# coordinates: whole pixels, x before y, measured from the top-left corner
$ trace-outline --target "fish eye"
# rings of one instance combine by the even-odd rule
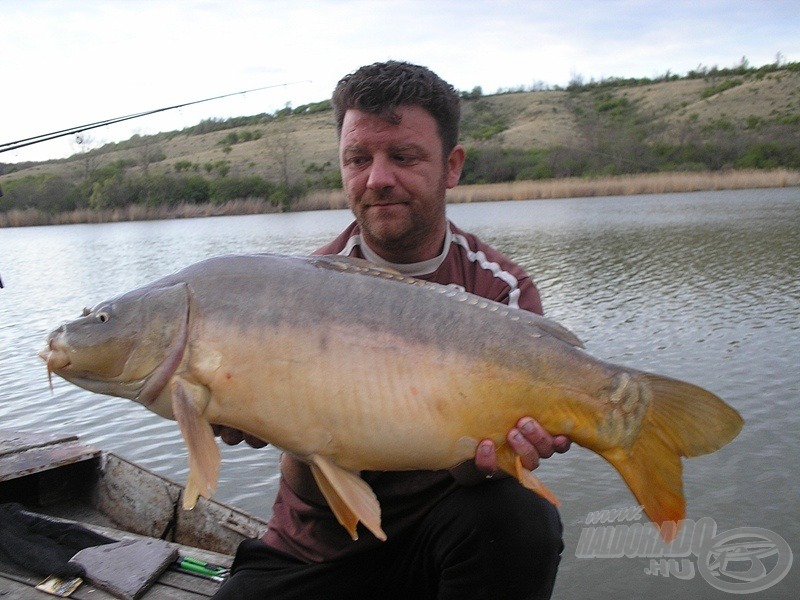
[[[91,310],[87,307],[85,307],[82,312],[81,316],[84,317],[88,316],[91,312]]]

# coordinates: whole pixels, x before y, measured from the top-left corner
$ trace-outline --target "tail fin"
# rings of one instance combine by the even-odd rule
[[[675,537],[675,528],[661,527],[666,522],[682,520],[685,516],[685,501],[683,493],[681,457],[690,457],[710,453],[720,448],[736,437],[744,423],[739,413],[715,395],[701,388],[688,383],[653,374],[642,374],[643,382],[650,390],[652,399],[638,437],[629,449],[617,448],[603,452],[602,456],[617,469],[651,520],[660,526],[663,536],[670,538]]]

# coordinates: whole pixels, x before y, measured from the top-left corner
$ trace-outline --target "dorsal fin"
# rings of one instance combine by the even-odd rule
[[[529,322],[535,325],[540,329],[556,338],[573,346],[580,348],[584,348],[583,342],[571,331],[564,326],[553,320],[538,314],[522,311],[525,315],[524,319]]]
[[[377,277],[408,284],[456,297],[473,297],[477,299],[476,304],[484,309],[494,305],[500,307],[504,316],[534,325],[545,333],[573,346],[583,348],[584,344],[578,337],[565,327],[550,319],[528,311],[507,306],[470,293],[455,285],[445,285],[427,281],[404,275],[397,271],[388,267],[378,266],[364,259],[337,255],[311,256],[312,263],[317,266],[348,273]]]
[[[400,279],[407,278],[396,270],[386,267],[376,265],[364,259],[346,256],[335,255],[311,256],[312,263],[320,267],[333,269],[346,272],[352,272],[375,276],[386,275],[392,275]]]

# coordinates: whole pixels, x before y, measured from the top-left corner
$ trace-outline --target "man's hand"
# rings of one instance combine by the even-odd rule
[[[244,441],[253,448],[261,448],[267,445],[267,443],[257,437],[256,437],[237,429],[220,425],[211,425],[215,436],[219,436],[227,445],[236,445]]]
[[[563,453],[567,451],[572,443],[568,436],[560,435],[552,436],[536,421],[529,417],[523,417],[517,423],[507,434],[507,440],[512,449],[520,456],[523,466],[530,471],[534,470],[540,465],[540,459],[548,458],[555,453]],[[498,471],[494,443],[490,440],[482,440],[478,446],[475,459],[475,465],[477,469],[487,475],[492,475]]]

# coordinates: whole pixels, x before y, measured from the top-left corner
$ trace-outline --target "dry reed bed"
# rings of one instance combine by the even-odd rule
[[[670,193],[702,191],[800,186],[800,172],[784,170],[766,171],[751,170],[745,171],[731,171],[716,172],[639,174],[592,179],[572,178],[464,186],[448,191],[448,201],[454,203],[512,200],[526,200]]]
[[[590,179],[574,178],[460,186],[448,191],[448,203],[460,203],[515,200],[525,200],[690,192],[708,190],[750,189],[800,186],[800,172],[787,170],[730,170],[717,172],[665,173],[630,175]],[[0,214],[0,227],[110,222],[271,213],[279,210],[264,199],[251,198],[231,201],[219,205],[209,204],[182,204],[174,207],[134,205],[120,209],[97,211],[86,209],[52,215],[33,209],[15,210]],[[347,203],[342,190],[314,191],[306,197],[295,202],[293,211],[347,208]]]
[[[140,221],[185,218],[273,213],[279,209],[266,200],[257,198],[249,198],[229,201],[222,204],[181,204],[173,207],[161,206],[132,205],[122,208],[103,210],[82,209],[53,215],[49,215],[36,209],[14,210],[0,214],[0,227],[116,222],[125,221]]]

